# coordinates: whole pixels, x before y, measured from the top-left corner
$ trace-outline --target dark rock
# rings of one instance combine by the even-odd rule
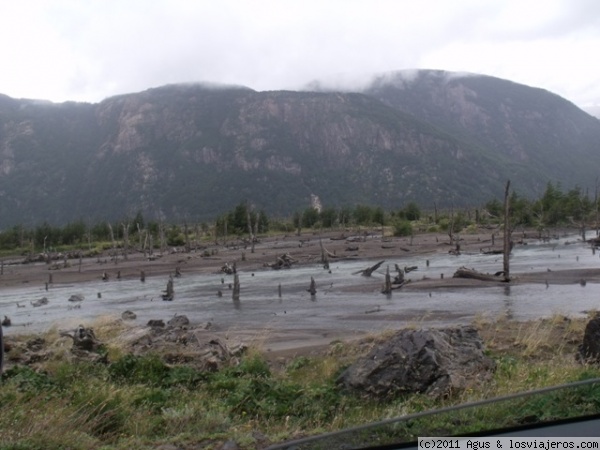
[[[39,307],[45,305],[47,305],[49,302],[47,298],[45,297],[43,297],[39,299],[31,302],[31,305],[35,307]]]
[[[181,328],[189,325],[190,323],[189,319],[184,315],[175,315],[174,317],[167,322],[168,327],[175,328]]]
[[[228,440],[230,441],[225,442],[221,448],[221,450],[238,450],[239,448],[238,444],[234,441],[232,440]]]
[[[68,301],[73,302],[80,302],[84,300],[84,296],[79,294],[73,294],[75,295],[71,295],[71,296],[68,300]]]
[[[372,349],[368,355],[355,363],[343,372],[337,381],[345,388],[367,396],[380,397],[397,393],[428,393],[434,395],[444,395],[455,389],[465,389],[491,377],[495,365],[494,361],[484,355],[482,341],[476,329],[472,327],[460,327],[448,329],[414,330],[403,330],[398,332],[388,340]]]
[[[597,364],[600,363],[600,315],[597,315],[596,317],[590,320],[586,326],[582,343],[579,347],[579,359],[587,363],[593,363]]]
[[[165,324],[163,320],[158,320],[152,319],[148,321],[147,326],[154,327],[165,327]]]
[[[127,310],[123,312],[121,316],[123,320],[134,320],[138,317],[137,316],[134,312]]]

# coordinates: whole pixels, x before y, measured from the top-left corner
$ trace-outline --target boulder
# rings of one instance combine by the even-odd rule
[[[32,306],[37,307],[43,306],[48,304],[49,302],[47,298],[45,297],[43,297],[39,299],[34,301],[31,301]]]
[[[123,312],[121,316],[123,320],[134,320],[138,317],[137,316],[134,312],[127,310]]]
[[[175,315],[174,317],[167,322],[167,326],[171,328],[180,328],[188,326],[190,323],[189,319],[184,315]]]
[[[84,296],[79,294],[74,294],[73,296],[72,294],[68,300],[70,302],[80,302],[84,300]]]
[[[165,326],[165,324],[163,320],[157,319],[152,319],[148,321],[147,326],[152,327],[157,327],[164,328]]]
[[[596,317],[590,320],[587,324],[584,333],[583,341],[579,348],[579,358],[582,362],[600,364],[600,315],[596,315]]]
[[[360,359],[343,372],[338,379],[338,383],[346,389],[370,397],[382,397],[395,394],[412,393],[426,393],[438,396],[447,394],[451,391],[466,389],[490,378],[495,368],[495,362],[483,354],[483,343],[476,329],[472,327],[456,327],[458,328],[419,330],[401,330],[386,341],[373,348],[367,356]]]

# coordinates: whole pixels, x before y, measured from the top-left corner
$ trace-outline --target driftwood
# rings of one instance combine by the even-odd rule
[[[399,267],[398,264],[395,264],[395,267],[397,274],[392,282],[392,284],[397,285],[404,285],[405,283],[404,270]]]
[[[230,275],[234,274],[236,271],[235,263],[233,264],[225,263],[221,268],[221,272]]]
[[[504,278],[500,278],[501,275],[505,275],[503,271],[492,274],[483,273],[479,272],[474,269],[470,269],[463,267],[461,267],[454,273],[453,278],[459,278],[476,279],[482,281],[504,281]]]
[[[291,268],[292,264],[296,262],[296,260],[291,257],[288,253],[282,255],[277,257],[276,262],[272,264],[266,264],[267,267],[271,267],[272,269],[277,270],[284,268]]]
[[[363,276],[370,277],[374,271],[376,271],[385,261],[384,259],[376,264],[366,269],[357,271],[353,273],[353,275],[360,274]]]
[[[73,341],[73,348],[88,351],[94,351],[98,350],[102,343],[96,338],[94,332],[91,328],[86,328],[81,325],[79,325],[77,329],[69,331],[59,331],[60,336],[70,337]]]
[[[490,247],[486,248],[481,248],[480,251],[483,254],[488,255],[492,255],[503,254],[505,250],[501,249],[494,249]]]
[[[172,301],[174,297],[174,289],[173,280],[174,279],[170,278],[167,284],[166,290],[164,294],[162,294],[162,299],[165,301]]]
[[[47,298],[45,297],[40,298],[40,299],[33,301],[30,302],[33,307],[39,307],[45,305],[47,305],[49,302]]]

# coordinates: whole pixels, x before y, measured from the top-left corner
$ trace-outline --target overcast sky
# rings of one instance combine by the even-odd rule
[[[15,98],[36,98],[58,102],[70,100],[96,102],[113,95],[140,91],[165,84],[185,82],[209,82],[244,85],[257,90],[298,89],[315,80],[359,82],[374,74],[406,69],[422,68],[487,74],[552,91],[583,107],[600,104],[600,0],[231,0],[5,0],[0,4],[0,92]]]

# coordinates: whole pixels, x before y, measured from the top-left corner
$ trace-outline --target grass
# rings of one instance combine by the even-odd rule
[[[4,373],[0,387],[0,449],[132,449],[157,447],[165,443],[216,449],[232,438],[242,449],[264,447],[263,436],[272,443],[346,428],[441,407],[600,376],[600,368],[577,364],[574,356],[587,320],[556,317],[525,323],[479,318],[473,324],[480,330],[488,355],[497,362],[494,378],[477,389],[456,392],[441,399],[425,395],[393,396],[383,401],[365,400],[341,391],[334,382],[342,370],[388,335],[374,335],[360,343],[352,344],[336,341],[320,356],[299,356],[277,369],[269,365],[258,348],[248,352],[238,365],[212,373],[200,372],[188,366],[165,364],[159,355],[134,356],[108,347],[110,364],[72,363],[59,356],[33,367],[13,366]],[[424,419],[419,419],[346,435],[341,439],[355,442],[382,443],[425,435],[468,433],[479,429],[600,411],[600,387],[586,387],[567,392],[555,393]],[[97,337],[116,344],[120,329],[111,328],[108,320],[95,327]],[[331,448],[332,442],[319,442],[309,448]]]

